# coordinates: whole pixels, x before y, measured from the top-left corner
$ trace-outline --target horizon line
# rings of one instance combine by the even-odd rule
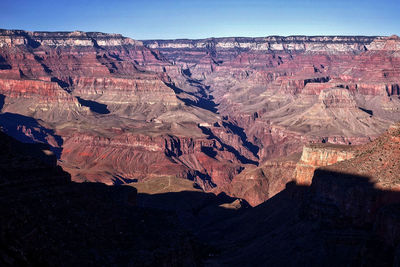
[[[120,35],[124,37],[139,41],[158,41],[181,40],[194,40],[217,39],[240,38],[250,38],[255,39],[259,38],[278,37],[284,38],[293,37],[367,37],[372,38],[397,36],[397,34],[385,35],[363,35],[341,34],[331,34],[327,35],[321,34],[314,34],[310,35],[304,34],[298,34],[282,35],[276,34],[260,36],[228,36],[230,35],[224,36],[214,36],[199,38],[180,37],[178,38],[153,38],[145,39],[135,38],[121,33],[111,32],[96,31],[68,30],[53,30],[55,31],[47,30],[43,30],[33,31],[29,30],[17,29],[12,29],[0,28],[0,31],[19,31],[35,33],[71,33],[75,32],[90,33],[99,33],[113,35]]]

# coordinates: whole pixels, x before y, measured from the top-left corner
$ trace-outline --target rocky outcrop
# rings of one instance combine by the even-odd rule
[[[322,90],[319,96],[319,99],[326,108],[339,108],[352,110],[357,108],[357,105],[351,93],[347,90],[339,88],[334,88],[330,90]]]
[[[393,35],[389,37],[382,37],[374,39],[374,41],[370,43],[367,47],[368,50],[381,50],[396,51],[400,50],[400,37],[395,35]]]
[[[48,81],[36,80],[26,80],[4,79],[0,79],[0,93],[5,97],[4,102],[3,112],[10,112],[17,113],[43,119],[50,121],[57,120],[61,117],[69,119],[73,119],[86,114],[90,114],[89,109],[80,105],[77,99],[73,97],[63,90],[57,83]]]
[[[315,170],[320,167],[331,165],[344,160],[348,160],[354,157],[355,154],[349,146],[334,145],[324,145],[312,144],[304,147],[300,160],[297,164],[294,177],[297,184],[304,185],[311,185]]]
[[[230,196],[246,200],[251,206],[256,206],[266,201],[285,189],[287,183],[294,179],[296,167],[298,164],[300,154],[296,154],[286,157],[267,161],[257,168],[247,169],[242,172],[233,178],[232,182],[220,188],[217,188],[213,191],[217,193],[224,192]]]
[[[108,184],[122,183],[148,179],[153,176],[174,176],[180,178],[194,179],[202,188],[207,189],[227,183],[242,169],[238,160],[232,152],[224,148],[224,145],[217,140],[168,136],[158,136],[138,135],[126,133],[106,138],[93,135],[76,134],[70,138],[64,141],[64,148],[61,158],[63,168],[72,174],[74,179],[78,181],[96,181]]]

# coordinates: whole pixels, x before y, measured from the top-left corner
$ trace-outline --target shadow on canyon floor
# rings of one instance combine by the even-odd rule
[[[224,265],[233,266],[392,266],[395,260],[399,262],[400,222],[400,192],[378,190],[368,177],[342,173],[317,170],[311,186],[296,185],[294,182],[288,183],[286,189],[257,207],[251,208],[243,202],[241,206],[231,204],[235,199],[223,195],[217,196],[205,193],[188,191],[150,195],[138,193],[138,206],[166,210],[175,212],[181,224],[202,242],[213,248],[205,261],[205,265],[216,266]]]
[[[12,113],[7,113],[0,114],[0,126],[5,133],[10,136],[23,143],[38,143],[47,144],[52,152],[55,153],[56,157],[59,158],[61,154],[63,141],[61,137],[55,134],[54,130],[46,128],[39,124],[37,120],[23,115]],[[50,145],[49,138],[53,139],[54,143]]]
[[[212,95],[206,96],[205,95],[204,88],[201,88],[200,92],[201,92],[202,97],[196,96],[195,94],[188,92],[184,91],[173,84],[167,83],[165,83],[165,85],[172,89],[175,93],[177,96],[177,98],[184,102],[187,106],[193,106],[198,107],[202,109],[208,110],[214,113],[218,113],[218,108],[217,110],[218,104],[214,103],[213,97]],[[183,98],[178,95],[183,92],[194,97],[198,99],[198,101],[197,102],[192,100],[193,99]]]
[[[51,265],[70,266],[76,264],[98,264],[132,266],[300,266],[393,266],[394,262],[399,263],[400,218],[400,196],[398,192],[380,190],[366,177],[322,170],[316,170],[311,187],[301,186],[292,182],[287,184],[286,189],[260,205],[252,208],[245,203],[222,194],[216,195],[199,191],[186,191],[157,194],[138,193],[132,186],[109,186],[93,183],[72,183],[68,174],[55,165],[48,167],[39,164],[36,158],[29,160],[22,154],[32,148],[3,135],[0,139],[0,230],[0,264],[5,265]],[[14,150],[18,142],[21,150]]]
[[[5,102],[5,96],[2,94],[0,94],[0,112],[4,106]]]
[[[225,143],[210,130],[209,128],[201,126],[198,126],[202,132],[204,134],[208,136],[208,139],[214,139],[218,141],[225,149],[235,155],[236,158],[243,164],[252,164],[258,166],[259,164],[258,162],[250,159],[241,154],[241,153],[232,146]],[[209,152],[211,151],[206,151],[209,155],[210,156],[214,154]],[[254,149],[249,151],[254,152]],[[240,134],[236,133],[234,133],[238,135]]]
[[[32,151],[43,153],[40,148],[18,142],[0,132],[0,266],[177,266],[191,266],[200,264],[200,259],[205,252],[204,246],[199,246],[191,235],[181,229],[174,214],[167,211],[139,207],[135,205],[137,192],[134,188],[126,186],[108,186],[97,183],[72,183],[69,174],[61,170],[54,162],[45,164],[35,156],[30,156]]]
[[[90,100],[86,100],[79,97],[76,97],[79,103],[84,106],[89,107],[91,111],[95,112],[99,114],[109,114],[110,112],[107,107],[107,105],[99,103],[95,101]]]

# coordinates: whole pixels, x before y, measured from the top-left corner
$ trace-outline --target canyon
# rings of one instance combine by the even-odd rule
[[[304,148],[300,161],[296,168],[296,178],[286,184],[282,190],[263,203],[252,208],[244,201],[221,194],[206,193],[199,187],[195,188],[190,180],[171,177],[159,177],[127,185],[107,186],[101,183],[76,183],[71,181],[71,176],[57,165],[57,158],[48,145],[22,143],[0,132],[0,212],[0,263],[5,266],[21,266],[52,265],[69,266],[73,264],[99,264],[145,266],[222,266],[263,265],[332,266],[351,264],[355,266],[396,266],[399,262],[400,231],[399,227],[400,201],[400,181],[398,173],[400,161],[400,124],[396,123],[372,142],[362,145],[348,147],[330,144],[313,144]],[[290,167],[300,155],[292,158],[269,163],[259,169]],[[285,174],[285,172],[264,172],[272,175]],[[310,167],[314,168],[313,176],[309,176]]]
[[[88,212],[112,228],[101,214],[91,211],[97,202],[112,216],[121,216],[116,227],[132,239],[143,230],[149,240],[128,248],[130,252],[138,250],[137,259],[150,255],[152,262],[130,261],[129,254],[121,254],[121,262],[143,265],[159,264],[160,257],[170,259],[169,265],[180,264],[238,265],[260,260],[273,265],[342,265],[351,258],[355,265],[373,265],[379,261],[384,267],[399,261],[400,230],[397,225],[400,183],[399,123],[400,119],[400,38],[396,36],[291,36],[212,38],[196,40],[134,40],[121,35],[95,32],[31,32],[19,30],[0,30],[0,122],[4,161],[1,171],[3,191],[13,190],[23,198],[14,209],[4,209],[7,219],[20,212],[20,220],[32,220],[29,213],[37,211],[45,217],[48,206],[32,204],[24,210],[24,204],[41,198],[53,204],[57,225],[62,226],[63,215],[57,212],[63,205],[56,195],[70,203],[70,217],[77,221],[80,213]],[[21,241],[26,237],[39,238],[37,231],[17,222],[15,229],[2,220],[3,228],[16,240],[13,248],[7,245],[7,235],[0,238],[8,261],[45,263],[53,258],[42,258],[51,245],[50,240],[37,250],[33,249],[34,240],[29,244]],[[116,263],[123,240],[117,240],[109,258],[97,257],[98,262]],[[61,239],[54,229],[46,229],[53,219],[49,217],[42,229]],[[142,227],[141,220],[151,221],[159,215],[160,223]],[[66,253],[74,253],[73,245],[78,239],[68,239]],[[152,240],[163,239],[155,253],[151,252]],[[21,153],[27,158],[12,150],[12,146],[25,147]],[[283,251],[291,252],[292,259],[281,258]],[[85,230],[92,222],[79,222],[80,227]],[[111,248],[98,246],[95,255]],[[131,229],[125,225],[126,220],[139,227]],[[2,199],[7,206],[11,196],[5,195]],[[326,260],[315,262],[315,254]],[[78,209],[80,200],[88,204]],[[250,230],[241,234],[243,225]],[[349,254],[339,256],[339,250]],[[181,224],[186,230],[178,230]],[[101,238],[112,238],[104,234]]]
[[[303,145],[311,143],[360,144],[373,140],[400,117],[400,75],[399,38],[395,36],[387,37],[308,37],[304,36],[252,38],[213,38],[201,40],[156,40],[138,41],[115,34],[75,32],[31,32],[4,29],[0,33],[0,92],[2,96],[2,113],[8,118],[6,130],[33,142],[39,139],[58,151],[59,165],[72,175],[74,181],[96,181],[110,185],[147,180],[155,177],[170,176],[191,180],[205,191],[220,192],[228,190],[230,195],[243,198],[257,206],[268,197],[262,197],[255,201],[239,192],[247,189],[234,187],[242,177],[273,160],[302,152]],[[12,114],[36,120],[35,125],[9,125]],[[288,178],[283,180],[269,193],[255,192],[269,197],[283,189]],[[270,179],[261,174],[259,182],[264,183]],[[44,132],[37,132],[36,127],[42,127]]]

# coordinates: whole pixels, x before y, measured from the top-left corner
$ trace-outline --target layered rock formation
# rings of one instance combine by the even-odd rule
[[[373,139],[400,117],[398,37],[308,37],[304,36],[252,38],[214,38],[202,40],[184,40],[136,41],[117,34],[74,32],[35,32],[0,30],[0,91],[2,102],[2,111],[34,118],[38,124],[52,131],[50,135],[59,141],[50,143],[59,158],[59,163],[77,181],[97,181],[109,184],[148,180],[155,177],[171,176],[193,180],[204,190],[224,191],[234,196],[242,197],[255,205],[277,193],[289,178],[291,171],[275,172],[283,167],[292,170],[295,163],[277,163],[276,158],[300,152],[306,143],[362,144]],[[51,139],[34,136],[28,126],[9,124],[8,132],[22,134],[31,139],[46,142]],[[269,177],[261,182],[244,182],[256,177]],[[258,165],[265,173],[254,176],[253,171]]]
[[[199,84],[187,81],[180,73],[180,69],[161,57],[158,52],[144,47],[141,42],[120,36],[99,33],[63,32],[58,33],[13,31],[2,30],[1,35],[1,58],[4,66],[0,74],[0,91],[4,98],[3,112],[17,113],[50,123],[52,127],[63,139],[61,159],[60,163],[73,174],[73,179],[80,181],[99,181],[108,183],[132,181],[158,175],[172,175],[198,180],[202,188],[210,188],[218,184],[226,183],[243,168],[237,158],[239,151],[234,156],[221,140],[210,136],[204,125],[209,126],[222,119],[214,111],[203,107],[204,88]],[[186,92],[175,85],[175,80],[185,82]],[[160,166],[154,169],[153,164]]]
[[[137,41],[115,34],[75,32],[33,32],[0,30],[0,124],[4,132],[26,143],[44,143],[50,145],[30,151],[53,164],[50,169],[28,156],[21,157],[11,149],[16,144],[0,134],[4,154],[1,173],[3,178],[1,255],[6,264],[33,263],[42,265],[62,259],[66,265],[78,264],[73,260],[81,256],[85,264],[109,264],[155,265],[166,264],[186,265],[198,263],[199,254],[191,237],[179,230],[181,226],[215,249],[207,252],[209,265],[255,265],[262,260],[264,265],[344,265],[351,262],[357,265],[393,265],[399,244],[398,213],[399,125],[392,126],[382,137],[375,139],[400,117],[400,58],[398,37],[313,37],[215,38],[203,40]],[[64,171],[70,172],[73,181],[105,183],[109,185],[129,184],[137,187],[139,194],[125,186],[108,187],[100,184],[73,184]],[[63,171],[54,166],[56,160],[50,153],[55,154]],[[61,259],[57,240],[63,240]],[[38,242],[44,234],[49,237],[45,242]],[[89,248],[94,248],[90,257],[86,257]],[[137,201],[140,208],[131,206]]]
[[[252,206],[256,206],[264,202],[278,193],[285,189],[287,183],[293,180],[296,175],[296,172],[299,165],[298,161],[300,157],[299,153],[295,153],[290,156],[267,161],[260,166],[255,168],[248,168],[233,178],[232,182],[222,187],[216,188],[214,192],[219,193],[224,192],[229,195],[242,199],[244,199]]]
[[[320,167],[331,165],[344,160],[348,160],[354,157],[354,153],[350,146],[340,145],[333,146],[319,145],[313,144],[307,146],[303,148],[302,156],[296,166],[295,177],[296,183],[303,185],[310,185],[316,169]]]

